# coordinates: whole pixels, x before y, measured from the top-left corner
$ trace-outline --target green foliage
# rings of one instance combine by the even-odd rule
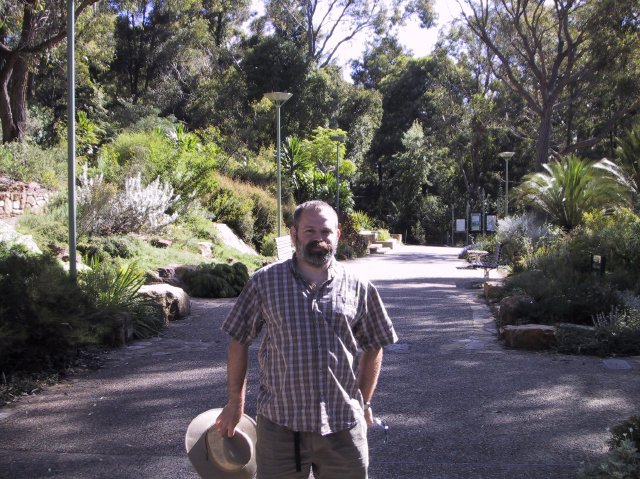
[[[67,155],[63,148],[57,147],[47,149],[28,143],[9,142],[11,143],[0,144],[0,174],[4,174],[15,180],[27,182],[35,181],[49,188],[57,188],[65,184],[67,172]]]
[[[353,224],[355,231],[370,230],[374,229],[374,222],[366,212],[360,211],[352,211],[348,214],[350,219]]]
[[[367,248],[368,244],[366,239],[358,233],[362,230],[360,229],[354,220],[354,216],[350,212],[341,214],[340,223],[340,227],[341,235],[336,253],[336,257],[339,259],[351,259],[364,256],[367,254]]]
[[[610,274],[610,280],[621,290],[630,289],[640,294],[640,217],[628,209],[624,208],[616,210],[612,215],[605,215],[601,213],[591,213],[585,215],[584,228],[580,230],[579,238],[585,250],[591,253],[605,255],[607,263],[607,270]]]
[[[278,236],[276,232],[271,232],[263,237],[263,240],[260,249],[260,254],[266,257],[277,257],[277,249],[275,239]]]
[[[79,345],[97,340],[95,334],[100,325],[90,323],[90,317],[95,310],[87,295],[77,287],[54,258],[46,255],[32,255],[17,246],[9,249],[0,243],[0,334],[0,370],[6,374],[39,372],[49,370],[62,371],[73,362]]]
[[[549,224],[541,222],[533,213],[522,213],[524,214],[510,216],[499,220],[496,229],[495,238],[491,240],[491,243],[500,242],[502,246],[501,255],[505,263],[515,263],[516,267],[523,266],[522,262],[533,261],[532,257],[536,251],[548,244],[552,243],[561,237],[562,233],[560,229]]]
[[[633,416],[611,428],[611,433],[612,437],[610,441],[610,446],[615,447],[620,446],[624,440],[630,440],[640,452],[640,416]]]
[[[590,466],[580,472],[578,478],[583,479],[636,479],[640,478],[640,416],[633,416],[611,428],[610,451],[608,456],[604,461],[599,464]]]
[[[591,271],[590,256],[574,246],[571,242],[559,244],[537,257],[530,270],[526,270],[508,277],[505,284],[507,291],[522,291],[532,297],[534,302],[528,312],[526,322],[549,324],[564,322],[578,324],[591,324],[592,315],[609,311],[619,303],[618,296],[614,287],[603,278]]]
[[[616,155],[627,177],[635,198],[635,206],[636,212],[640,212],[640,125],[636,125],[634,128],[627,132],[625,136],[617,139],[619,145],[616,149]]]
[[[80,183],[77,196],[79,217],[79,232],[86,234],[151,233],[159,231],[177,219],[178,213],[166,214],[174,206],[180,198],[173,194],[173,188],[166,183],[160,184],[159,178],[144,186],[142,182],[140,173],[133,177],[127,178],[122,191],[117,191],[114,185],[104,183],[101,175],[94,178],[89,178],[86,166],[83,173],[79,179]]]
[[[68,219],[69,218],[67,196],[63,194],[59,194],[52,197],[46,207],[44,212],[36,214],[29,212],[25,212],[20,218],[16,228],[19,233],[32,235],[35,242],[39,245],[42,250],[52,246],[56,249],[58,246],[68,244],[69,236]]]
[[[242,263],[237,262],[231,265],[222,263],[216,264],[202,264],[194,271],[186,273],[183,279],[188,286],[189,292],[192,296],[216,298],[223,297],[235,297],[242,291],[249,278],[247,267]]]
[[[159,307],[150,300],[139,295],[138,291],[145,281],[145,274],[133,263],[121,265],[111,260],[100,260],[96,255],[87,260],[90,269],[79,271],[78,278],[80,286],[91,299],[95,307],[100,313],[95,316],[102,319],[107,325],[114,313],[123,312],[131,314],[133,321],[134,338],[138,339],[145,338],[158,334],[164,327],[164,321]],[[102,337],[107,340],[108,331],[105,331]]]
[[[523,183],[513,191],[522,201],[548,214],[557,225],[569,230],[580,224],[585,213],[592,210],[622,206],[628,203],[630,192],[624,173],[618,166],[606,159],[594,162],[569,155],[559,161],[543,164],[545,172],[533,173],[526,176]]]
[[[611,450],[606,460],[599,464],[588,468],[580,472],[579,479],[638,479],[640,476],[640,453],[631,440],[626,439]]]
[[[219,185],[202,204],[217,222],[226,223],[245,242],[253,245],[259,250],[265,236],[275,229],[277,221],[277,206],[275,198],[260,188],[233,180],[225,177],[220,177]]]
[[[601,350],[608,355],[636,355],[640,354],[640,309],[632,309],[616,308],[607,313],[601,313],[593,315],[593,321],[596,327],[596,333]]]
[[[145,281],[144,273],[138,270],[135,264],[131,263],[127,265],[121,266],[109,261],[100,261],[95,256],[87,262],[90,269],[79,272],[78,278],[82,287],[93,300],[97,309],[113,311],[128,311],[138,300],[138,291]]]
[[[78,242],[77,247],[78,251],[90,261],[96,260],[100,262],[110,259],[120,258],[125,259],[131,259],[137,256],[140,250],[141,242],[138,238],[124,235],[111,235],[107,236],[95,236],[90,238],[85,242]]]

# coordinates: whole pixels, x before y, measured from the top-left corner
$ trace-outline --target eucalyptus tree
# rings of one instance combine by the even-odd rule
[[[305,49],[308,61],[321,68],[331,63],[336,57],[341,49],[347,47],[351,41],[362,35],[381,36],[392,27],[403,23],[409,15],[417,15],[426,26],[431,26],[433,19],[432,0],[334,0],[330,1],[314,0],[265,0],[266,17],[272,24],[277,33],[288,38],[299,46]]]
[[[38,57],[63,41],[67,33],[67,20],[66,1],[60,0],[48,1],[38,0],[24,1],[10,0],[0,3],[0,67],[0,120],[2,124],[3,142],[17,141],[22,143],[26,131],[29,79],[33,72],[33,65],[37,64]],[[94,15],[93,10],[88,8],[99,0],[82,0],[76,3],[75,12],[80,28],[86,20],[84,17]]]
[[[400,63],[406,62],[409,58],[409,53],[399,42],[398,37],[386,35],[375,39],[367,44],[361,59],[358,59],[351,62],[351,66],[352,70],[351,77],[355,85],[360,85],[364,88],[374,90],[379,88],[383,79],[391,72],[394,67]]]
[[[609,209],[619,206],[628,206],[631,192],[623,171],[614,163],[604,158],[596,162],[571,155],[567,155],[558,160],[543,164],[543,171],[526,175],[522,184],[514,189],[514,193],[521,201],[547,214],[554,223],[568,230],[580,224],[585,213],[597,209]]]
[[[535,162],[538,168],[548,160],[549,155],[591,147],[603,138],[623,118],[631,114],[640,107],[640,96],[636,93],[626,100],[609,103],[609,115],[587,129],[578,129],[564,118],[566,131],[562,138],[554,138],[554,131],[563,123],[556,115],[565,101],[577,106],[587,92],[619,72],[628,80],[633,78],[626,61],[617,60],[636,58],[639,44],[637,17],[640,8],[636,2],[581,0],[553,0],[549,2],[530,0],[464,0],[469,9],[462,13],[466,25],[474,35],[482,41],[491,55],[490,67],[493,74],[519,97],[536,120],[534,137],[535,143]],[[627,32],[623,42],[616,41],[623,30]]]

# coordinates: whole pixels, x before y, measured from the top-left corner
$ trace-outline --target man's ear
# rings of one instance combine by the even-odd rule
[[[292,225],[290,229],[290,236],[293,242],[294,240],[294,243],[297,239],[297,231],[295,227],[295,226]]]
[[[341,236],[341,230],[339,229],[336,230],[337,239],[339,240]]]

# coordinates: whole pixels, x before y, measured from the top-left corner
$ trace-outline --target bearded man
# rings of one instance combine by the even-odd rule
[[[232,436],[244,410],[249,345],[265,330],[259,352],[260,384],[257,401],[257,434],[256,455],[258,479],[308,479],[311,469],[316,479],[363,479],[367,477],[368,460],[367,429],[374,422],[371,401],[381,368],[383,347],[396,341],[397,337],[377,290],[370,282],[357,277],[334,259],[340,234],[337,215],[331,206],[321,201],[309,201],[296,207],[290,234],[296,247],[293,258],[266,266],[255,273],[237,300],[222,328],[230,337],[227,368],[228,402],[214,424],[220,434]]]

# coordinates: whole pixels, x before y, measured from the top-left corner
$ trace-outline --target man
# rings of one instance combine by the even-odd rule
[[[265,330],[259,353],[260,381],[257,410],[257,478],[262,479],[307,479],[312,468],[316,479],[362,479],[367,477],[368,457],[366,431],[373,421],[371,401],[380,371],[383,347],[396,341],[397,336],[376,289],[370,282],[357,278],[334,259],[339,235],[337,214],[326,202],[310,200],[296,208],[290,233],[297,250],[292,259],[270,265],[256,272],[244,289],[222,327],[231,337],[228,353],[228,402],[216,422],[216,430],[231,437],[244,409],[248,347],[261,331]],[[355,361],[359,348],[363,351],[356,370]]]

